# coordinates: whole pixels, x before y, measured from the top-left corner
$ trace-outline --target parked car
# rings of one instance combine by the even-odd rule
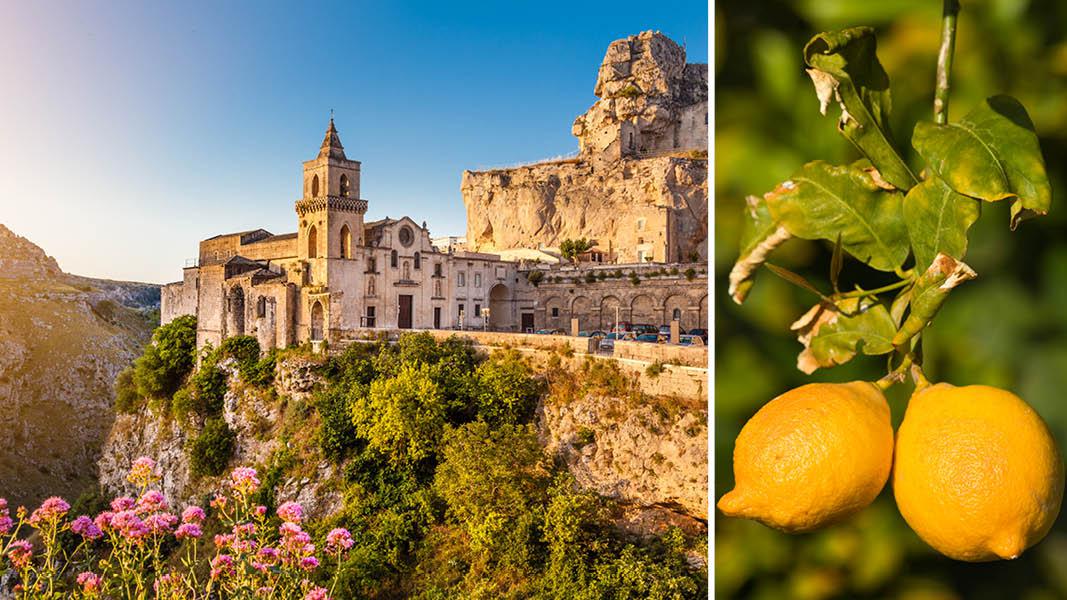
[[[597,329],[592,331],[581,331],[578,333],[578,337],[601,338],[605,337],[606,333]]]
[[[536,331],[536,334],[541,335],[566,335],[566,332],[564,330],[556,328],[557,329],[541,329]]]
[[[599,341],[598,348],[601,350],[613,350],[615,342],[622,334],[614,332],[607,334],[604,338]]]
[[[649,324],[634,324],[632,331],[639,335],[644,334],[655,334],[659,332],[659,328],[653,325]]]
[[[619,322],[612,328],[611,332],[616,333],[620,333],[633,331],[633,325],[628,322]]]
[[[707,345],[708,337],[708,330],[703,328],[695,328],[690,330],[689,330],[688,334],[694,336],[699,336],[703,341],[705,346]]]
[[[656,333],[644,333],[637,336],[635,340],[641,342],[654,343],[658,343],[660,336]]]
[[[669,336],[671,327],[670,325],[661,325],[658,330],[658,334]],[[679,335],[684,335],[688,333],[685,329],[679,328]]]
[[[698,335],[686,334],[688,335],[681,335],[679,339],[679,345],[685,346],[689,346],[700,347],[705,346],[703,339]]]

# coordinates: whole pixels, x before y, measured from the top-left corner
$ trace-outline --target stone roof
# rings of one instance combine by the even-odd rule
[[[218,239],[226,237],[239,236],[242,238],[241,243],[251,243],[251,241],[255,241],[273,236],[269,231],[259,228],[261,229],[256,229],[229,233],[219,234],[206,239],[205,241]],[[257,239],[246,242],[244,238],[255,233]]]
[[[331,117],[328,128],[320,149],[319,158],[328,157],[338,159],[347,160],[337,131],[334,124],[333,118]]]

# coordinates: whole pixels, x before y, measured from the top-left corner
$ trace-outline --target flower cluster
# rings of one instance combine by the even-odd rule
[[[336,583],[340,564],[355,542],[349,530],[335,527],[325,536],[321,556],[311,535],[303,529],[305,510],[298,502],[284,502],[272,518],[266,506],[254,505],[251,500],[261,485],[255,470],[246,466],[232,470],[227,495],[216,495],[210,502],[211,514],[199,505],[186,506],[179,515],[171,511],[165,495],[151,487],[162,479],[155,462],[144,456],[134,462],[126,480],[138,488],[137,495],[113,498],[108,509],[93,517],[86,515],[68,518],[71,506],[60,497],[50,497],[31,513],[20,507],[13,519],[5,499],[0,498],[0,553],[20,577],[14,589],[17,598],[55,597],[108,598],[208,599],[218,597],[259,597],[328,600]],[[204,530],[215,530],[213,555],[206,556],[207,569],[197,556]],[[313,583],[323,579],[320,556],[336,563],[330,589]],[[77,543],[73,551],[59,543],[59,535],[67,531]],[[24,525],[37,531],[34,543],[19,535]],[[179,557],[184,569],[163,568]]]

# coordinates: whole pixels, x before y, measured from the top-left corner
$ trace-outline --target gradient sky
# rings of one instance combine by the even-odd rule
[[[332,107],[347,157],[362,161],[362,196],[369,200],[368,219],[405,214],[428,221],[432,235],[464,234],[465,214],[459,187],[462,171],[525,162],[569,153],[578,149],[569,127],[596,99],[592,92],[599,64],[610,41],[648,29],[658,29],[688,47],[689,62],[708,62],[707,2],[634,2],[365,3],[89,2],[0,2],[0,221],[55,256],[65,271],[90,276],[158,282],[178,280],[186,260],[196,255],[198,241],[214,234],[263,227],[277,234],[296,230],[293,203],[300,196],[301,162],[315,157]]]

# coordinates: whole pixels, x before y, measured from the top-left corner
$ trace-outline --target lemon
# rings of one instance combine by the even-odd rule
[[[893,452],[893,434],[888,406],[882,392],[871,383],[858,381],[844,384],[809,384],[791,390],[767,403],[744,426],[735,443],[734,454],[735,488],[719,500],[718,507],[725,515],[752,519],[790,533],[811,531],[844,519],[870,504],[883,488],[890,474]]]
[[[893,489],[899,510],[912,529],[933,548],[954,559],[974,562],[1015,558],[1046,535],[1059,513],[1064,487],[1064,468],[1056,444],[1042,418],[1018,396],[1001,389],[979,385],[958,387],[942,383],[917,391],[911,398],[896,439]]]

